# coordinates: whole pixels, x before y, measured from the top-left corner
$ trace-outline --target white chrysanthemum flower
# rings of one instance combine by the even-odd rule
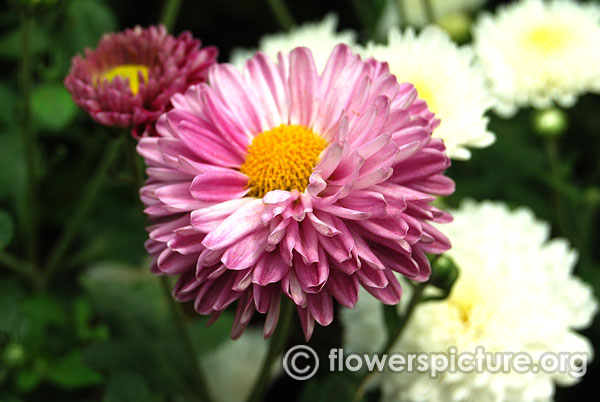
[[[381,27],[385,32],[393,26],[404,25],[412,25],[420,28],[430,22],[425,2],[424,0],[402,0],[400,1],[388,1],[380,23]],[[468,13],[477,10],[484,4],[486,0],[430,0],[433,16],[436,22],[453,15]],[[402,21],[399,20],[402,15]],[[401,10],[398,9],[401,5]]]
[[[600,91],[600,7],[596,4],[579,4],[573,1],[560,1],[544,2],[540,0],[527,0],[501,7],[494,16],[487,14],[481,17],[474,29],[474,44],[476,52],[485,70],[493,92],[498,101],[497,110],[500,115],[510,116],[516,112],[517,108],[530,105],[536,108],[548,108],[555,102],[564,108],[573,106],[578,96],[587,92]]]
[[[470,159],[470,152],[466,147],[484,147],[493,143],[496,137],[487,130],[488,118],[483,116],[493,103],[487,89],[483,72],[475,63],[473,50],[469,47],[459,47],[440,29],[432,26],[426,28],[418,35],[410,28],[403,35],[395,28],[389,31],[388,45],[369,44],[362,55],[388,62],[392,74],[396,75],[399,82],[410,82],[416,87],[420,97],[427,101],[429,108],[442,122],[434,132],[432,136],[443,139],[450,157],[456,159]]]
[[[460,276],[447,300],[425,302],[418,305],[400,341],[392,350],[396,352],[445,352],[453,345],[461,352],[473,352],[480,345],[488,352],[527,352],[536,360],[544,352],[567,352],[592,354],[592,348],[588,340],[574,331],[589,326],[597,308],[591,288],[572,275],[577,255],[562,238],[549,240],[550,226],[535,219],[531,211],[523,208],[511,212],[505,204],[494,202],[475,203],[467,201],[454,213],[454,221],[444,227],[454,246],[448,254],[460,268]],[[550,401],[554,391],[554,384],[571,385],[577,380],[566,373],[547,374],[541,371],[537,373],[445,373],[434,379],[428,373],[387,373],[381,379],[384,401],[428,401],[432,402],[473,401]],[[353,351],[375,351],[382,345],[385,333],[380,303],[365,293],[354,310],[344,311],[342,318],[346,328],[344,346]]]
[[[227,340],[216,349],[201,358],[201,363],[206,375],[209,391],[216,402],[242,402],[247,398],[256,380],[260,370],[257,369],[266,356],[268,343],[263,338],[262,329],[248,328],[240,339],[235,340]],[[274,367],[274,372],[278,373],[282,368]]]
[[[334,14],[328,14],[321,22],[309,22],[293,29],[288,33],[281,33],[266,35],[260,39],[258,49],[264,52],[273,59],[277,61],[277,54],[280,52],[287,53],[297,47],[302,46],[310,48],[314,58],[318,71],[322,71],[333,49],[337,44],[342,43],[351,46],[356,45],[356,33],[348,30],[337,33],[338,17]],[[241,70],[245,62],[253,55],[256,50],[242,49],[233,49],[230,62]]]

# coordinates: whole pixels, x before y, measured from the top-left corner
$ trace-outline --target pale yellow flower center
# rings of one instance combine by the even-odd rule
[[[436,106],[434,93],[424,81],[425,80],[416,80],[411,83],[415,86],[418,94],[418,97],[426,101],[429,109],[431,111],[434,113],[437,113],[437,106]]]
[[[475,307],[477,306],[478,301],[482,300],[481,290],[477,285],[477,281],[462,277],[457,281],[451,293],[446,300],[449,306],[455,309],[462,323],[469,327],[472,322]]]
[[[135,96],[139,91],[140,83],[139,76],[139,72],[141,72],[145,83],[149,82],[148,81],[148,72],[149,68],[145,65],[127,64],[123,64],[114,67],[108,70],[101,75],[101,81],[104,79],[111,81],[118,76],[124,79],[128,79],[131,91]]]
[[[241,166],[240,171],[249,177],[248,187],[250,188],[249,196],[261,197],[273,190],[298,190],[302,192],[307,186],[314,167],[318,162],[320,154],[327,146],[327,142],[310,129],[299,125],[287,125],[283,124],[270,130],[264,131],[256,136],[248,148],[245,163]]]
[[[524,40],[525,45],[535,52],[547,55],[560,51],[565,47],[569,39],[569,29],[562,24],[546,22],[542,24],[536,25],[525,31]]]

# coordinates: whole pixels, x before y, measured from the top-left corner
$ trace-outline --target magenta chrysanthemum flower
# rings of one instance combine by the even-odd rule
[[[394,271],[421,282],[429,277],[430,267],[425,253],[442,253],[450,247],[448,239],[428,223],[449,221],[452,217],[430,205],[435,195],[452,194],[455,185],[442,173],[450,164],[441,141],[430,137],[438,122],[410,84],[399,84],[384,63],[363,59],[341,44],[332,53],[322,75],[318,75],[310,50],[298,47],[275,64],[260,52],[246,63],[243,75],[229,64],[215,65],[209,72],[209,83],[194,86],[172,98],[174,109],[160,117],[156,125],[160,137],[142,138],[137,148],[148,164],[148,183],[140,190],[145,210],[155,224],[149,227],[148,251],[154,256],[153,273],[180,276],[172,293],[178,301],[193,301],[197,312],[216,316],[237,299],[237,311],[231,337],[239,337],[255,311],[267,313],[264,334],[269,337],[277,323],[281,297],[288,297],[296,304],[306,338],[311,337],[315,321],[326,326],[333,320],[333,298],[346,307],[354,307],[361,285],[385,304],[397,304],[402,293]]]
[[[185,32],[176,38],[168,33],[164,26],[151,26],[147,28],[136,27],[122,32],[109,34],[103,37],[95,50],[86,49],[84,58],[78,55],[73,58],[70,72],[65,79],[65,85],[71,93],[75,103],[88,112],[94,120],[104,125],[134,128],[134,135],[147,133],[160,114],[168,110],[170,97],[175,93],[182,92],[189,86],[206,80],[208,68],[216,62],[217,50],[214,46],[201,48],[200,41],[192,38],[191,33]]]

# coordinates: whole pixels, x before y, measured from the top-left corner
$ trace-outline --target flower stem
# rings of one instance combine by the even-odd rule
[[[577,242],[578,239],[575,232],[572,227],[563,197],[559,191],[553,190],[554,207],[560,231],[565,236],[571,239],[572,241]],[[546,152],[551,174],[555,181],[559,182],[563,181],[562,174],[560,170],[560,162],[557,144],[555,138],[547,138],[544,142]]]
[[[27,233],[27,252],[29,260],[33,264],[37,264],[39,243],[38,234],[38,226],[39,214],[37,188],[35,148],[36,143],[34,130],[32,125],[31,108],[32,71],[31,52],[31,40],[33,25],[33,17],[27,9],[23,15],[22,30],[21,71],[21,80],[23,103],[22,137],[24,146],[26,171],[26,206],[23,218]]]
[[[200,399],[205,402],[210,402],[212,401],[203,372],[199,364],[198,357],[185,323],[183,312],[180,305],[173,299],[171,292],[171,287],[166,276],[160,276],[160,281],[164,296],[169,306],[174,323],[186,354],[191,360],[190,364],[192,369],[196,387],[196,390]]]
[[[268,0],[268,2],[272,11],[280,25],[285,31],[289,32],[295,24],[295,22],[290,12],[285,4],[283,0]]]
[[[124,139],[124,135],[111,140],[106,148],[101,160],[87,185],[79,202],[70,217],[65,229],[53,249],[48,258],[43,274],[44,283],[47,283],[57,269],[75,236],[82,225],[86,217],[94,203],[110,168],[118,155],[120,146]]]
[[[424,291],[428,283],[426,282],[421,282],[414,286],[412,295],[406,310],[402,318],[403,318],[399,326],[394,330],[389,332],[387,340],[384,346],[378,353],[379,357],[389,353],[394,345],[400,338],[408,323],[416,307],[421,300]],[[357,402],[361,400],[365,392],[367,387],[371,381],[378,373],[374,371],[366,374],[362,379],[353,398],[353,402]]]
[[[407,16],[405,7],[404,0],[396,0],[397,11],[398,17],[398,27],[402,29],[407,23]]]
[[[580,261],[582,265],[587,266],[591,263],[591,258],[590,247],[596,220],[596,217],[600,207],[600,189],[596,188],[589,188],[586,193],[587,197],[584,198],[584,203],[580,217],[579,232],[580,230],[580,242],[578,245],[578,250],[580,253]]]
[[[173,29],[181,8],[182,0],[166,0],[162,9],[159,20],[166,27],[169,32]]]
[[[383,354],[388,353],[400,337],[405,329],[416,307],[421,300],[424,290],[428,284],[427,282],[421,282],[414,286],[412,295],[406,310],[403,315],[403,319],[401,323],[397,329],[393,333],[389,335],[386,343],[381,352]]]
[[[24,261],[13,255],[0,249],[0,264],[10,269],[14,272],[18,274],[22,275],[28,278],[32,278],[34,274],[34,270],[32,266],[28,261]]]
[[[423,0],[423,5],[427,19],[427,23],[431,24],[435,23],[435,14],[431,0]]]
[[[246,400],[248,402],[259,402],[263,400],[267,385],[270,379],[274,362],[281,353],[285,344],[289,330],[293,311],[294,304],[287,298],[283,296],[281,310],[280,321],[270,341],[268,352],[264,360],[258,377],[251,392]]]
[[[134,180],[134,183],[136,187],[134,192],[135,198],[139,200],[139,196],[138,191],[144,184],[145,180],[144,173],[144,169],[142,165],[139,157],[137,153],[136,147],[137,143],[134,138],[128,135],[124,135],[129,138],[129,142],[133,144],[126,144],[126,153],[130,163]]]

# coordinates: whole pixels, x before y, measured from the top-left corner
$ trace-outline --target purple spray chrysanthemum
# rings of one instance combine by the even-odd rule
[[[267,314],[263,334],[270,336],[277,324],[282,296],[295,302],[307,340],[312,334],[315,321],[326,326],[333,320],[333,299],[346,307],[354,307],[361,285],[385,304],[397,304],[402,292],[395,271],[419,282],[429,279],[430,266],[425,253],[439,254],[450,248],[449,240],[429,223],[451,221],[451,217],[430,204],[436,196],[453,193],[454,183],[442,174],[450,164],[441,140],[431,138],[432,130],[439,124],[411,84],[399,84],[386,65],[372,59],[364,61],[345,45],[335,47],[322,74],[317,73],[311,52],[305,48],[296,48],[288,55],[280,55],[276,64],[260,51],[246,63],[243,74],[227,63],[211,67],[207,84],[199,84],[172,98],[173,109],[159,118],[157,126],[158,137],[141,138],[137,150],[146,159],[148,179],[140,194],[152,223],[146,248],[153,257],[152,273],[179,277],[172,294],[179,301],[193,301],[197,312],[216,317],[233,302],[238,301],[232,337],[239,337],[255,311]]]
[[[147,28],[136,27],[122,32],[107,34],[100,41],[96,50],[86,49],[84,58],[80,54],[73,58],[70,72],[65,79],[65,85],[71,93],[75,103],[85,110],[99,123],[110,126],[132,127],[134,135],[147,134],[160,114],[168,110],[170,104],[169,99],[173,94],[185,91],[188,86],[205,81],[209,67],[216,62],[217,49],[213,47],[201,47],[200,41],[192,37],[191,33],[185,32],[177,37],[168,34],[165,26],[151,26]]]

